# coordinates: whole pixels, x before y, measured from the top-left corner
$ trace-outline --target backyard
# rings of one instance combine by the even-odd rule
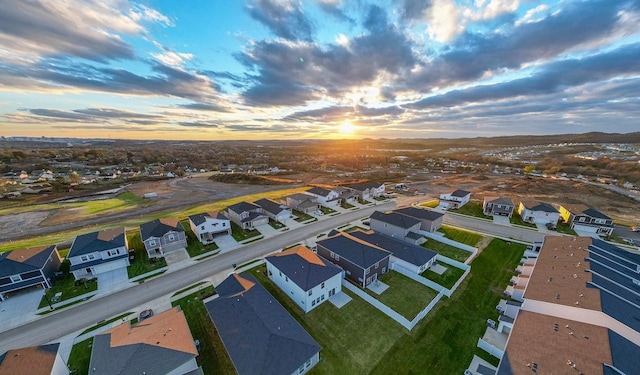
[[[395,271],[391,271],[380,277],[379,281],[389,285],[388,289],[379,295],[368,289],[364,289],[368,294],[411,321],[420,312],[436,297],[437,292],[432,289],[409,278]]]
[[[475,247],[483,238],[483,236],[477,233],[451,227],[447,226],[443,226],[437,231],[444,233],[445,237],[454,241],[462,243],[471,246]]]
[[[472,253],[444,243],[429,238],[426,242],[421,245],[423,247],[436,252],[441,255],[446,257],[460,262],[464,262],[470,257]]]
[[[429,269],[423,272],[421,276],[433,281],[442,286],[450,290],[458,280],[464,273],[464,270],[450,265],[445,263],[437,263],[448,269],[441,274],[439,274]]]
[[[134,260],[130,262],[131,264],[127,268],[128,277],[131,278],[142,275],[147,273],[167,266],[166,260],[163,258],[156,258],[150,259],[141,240],[140,231],[129,231],[127,234],[129,249],[134,251]]]

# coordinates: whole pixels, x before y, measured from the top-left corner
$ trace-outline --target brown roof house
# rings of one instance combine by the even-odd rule
[[[50,344],[10,350],[0,356],[0,375],[68,375],[69,371],[66,365],[58,353],[59,343]]]

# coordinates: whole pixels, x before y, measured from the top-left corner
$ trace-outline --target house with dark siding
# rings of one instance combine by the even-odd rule
[[[288,196],[284,198],[284,203],[293,210],[296,210],[304,213],[308,213],[313,212],[320,209],[320,203],[318,203],[317,197],[307,194],[297,193]]]
[[[586,233],[593,233],[601,236],[606,235],[611,235],[613,231],[613,219],[593,208],[582,204],[564,204],[560,206],[559,213],[564,222],[570,225],[571,229]]]
[[[61,259],[57,251],[57,247],[53,245],[51,246],[36,247],[7,251],[0,254],[0,301],[4,300],[8,294],[15,291],[33,287],[50,288],[51,286],[50,280],[59,269],[61,264]]]
[[[494,215],[511,217],[513,213],[515,206],[512,200],[508,198],[502,197],[494,197],[490,196],[484,198],[483,205],[483,213],[488,216],[492,216]]]
[[[426,209],[421,209],[414,207],[407,207],[405,208],[393,210],[393,212],[408,216],[420,221],[421,222],[420,229],[424,231],[431,232],[437,231],[442,226],[443,222],[444,214],[440,212],[435,211]]]
[[[386,212],[375,211],[370,217],[370,228],[375,231],[413,244],[419,245],[425,242],[426,240],[420,233],[422,222],[419,220],[403,214],[395,212]]]
[[[174,218],[160,218],[149,222],[145,223],[140,226],[141,239],[150,258],[155,257],[162,257],[167,253],[181,249],[186,248],[187,244],[186,234],[184,228],[178,219]]]

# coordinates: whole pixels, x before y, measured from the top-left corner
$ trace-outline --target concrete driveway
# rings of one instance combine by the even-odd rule
[[[217,236],[213,239],[221,252],[224,252],[232,250],[237,248],[241,246],[240,245],[231,235],[226,235],[222,236]]]
[[[497,215],[493,215],[493,223],[499,225],[511,226],[511,224],[509,220],[509,217],[505,216]]]
[[[98,280],[98,295],[113,293],[115,291],[126,288],[130,285],[126,268],[122,268],[114,270],[107,272],[95,276]]]
[[[6,300],[0,303],[0,332],[34,319],[36,315],[35,313],[42,298],[43,294],[43,289],[37,288],[29,288],[11,294]]]

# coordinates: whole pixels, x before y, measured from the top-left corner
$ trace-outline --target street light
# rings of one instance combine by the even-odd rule
[[[54,309],[50,300],[48,297],[47,293],[48,293],[50,289],[49,288],[45,288],[44,296],[50,308],[50,310],[54,310]]]

